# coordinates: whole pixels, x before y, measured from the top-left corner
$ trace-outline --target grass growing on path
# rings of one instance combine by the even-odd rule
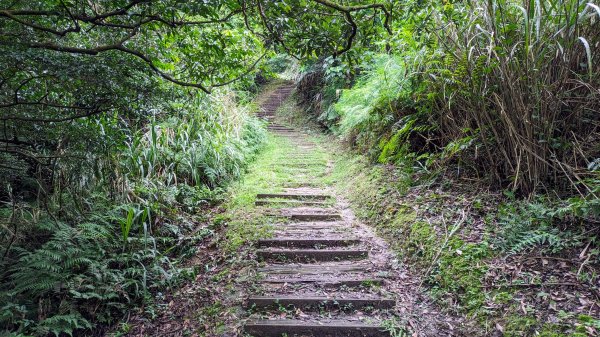
[[[222,257],[220,270],[207,286],[214,291],[212,305],[207,306],[197,313],[196,317],[203,322],[205,336],[223,335],[228,332],[241,336],[242,299],[246,297],[246,290],[253,288],[257,277],[255,273],[257,262],[253,255],[253,243],[260,239],[271,237],[274,223],[281,221],[272,217],[266,216],[260,208],[255,207],[256,195],[260,193],[272,193],[283,192],[286,187],[302,187],[306,181],[310,181],[311,187],[322,186],[327,169],[328,155],[322,148],[317,147],[302,153],[295,147],[289,139],[270,135],[264,147],[249,168],[243,179],[230,186],[227,199],[223,206],[226,211],[215,220],[215,226],[224,228],[221,239],[216,243]],[[291,168],[283,169],[283,165],[299,162]]]

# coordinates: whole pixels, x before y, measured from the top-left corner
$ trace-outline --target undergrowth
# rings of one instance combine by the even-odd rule
[[[308,67],[299,83],[300,102],[324,124],[376,160],[393,163],[408,157],[414,158],[422,169],[439,173],[449,172],[485,180],[495,189],[507,189],[516,194],[527,195],[553,190],[563,194],[596,198],[598,149],[596,145],[598,118],[598,68],[598,26],[600,11],[596,4],[583,1],[498,1],[446,2],[405,0],[394,24],[396,32],[383,43],[371,46],[359,54],[348,55],[344,60],[325,58]]]
[[[124,128],[120,121],[107,118],[99,124],[90,126],[106,131],[111,151],[95,157],[90,154],[85,163],[78,165],[68,156],[56,165],[57,186],[33,200],[12,193],[14,186],[4,186],[10,198],[0,208],[2,243],[0,266],[0,334],[10,336],[30,336],[98,334],[133,313],[142,313],[151,318],[158,312],[155,303],[164,291],[195,277],[197,269],[183,266],[183,261],[197,253],[195,244],[214,234],[206,222],[211,222],[209,209],[222,200],[226,186],[240,177],[266,139],[266,131],[262,122],[250,116],[251,106],[239,100],[231,92],[221,91],[209,96],[195,95],[192,100],[172,100],[164,112],[155,112],[148,123]]]
[[[472,196],[475,202],[464,198],[468,192],[453,193],[451,186],[447,189],[433,185],[400,167],[372,165],[368,157],[346,152],[336,145],[330,145],[332,151],[342,152],[337,157],[330,182],[350,199],[361,219],[374,227],[422,280],[423,289],[446,310],[472,318],[479,326],[477,335],[487,335],[500,328],[509,336],[537,335],[550,336],[590,336],[597,331],[598,318],[585,319],[587,312],[564,308],[553,312],[548,319],[542,308],[527,306],[530,317],[511,316],[523,308],[518,305],[525,299],[535,301],[534,294],[522,293],[522,288],[513,288],[505,283],[510,278],[495,266],[504,259],[519,258],[519,254],[534,252],[548,257],[565,255],[575,250],[576,254],[585,254],[586,260],[579,264],[578,281],[592,287],[598,276],[591,266],[599,263],[595,236],[572,204],[544,199],[528,203],[507,199],[503,202],[486,195]],[[525,271],[523,277],[541,273]],[[538,282],[534,276],[532,281],[518,280],[514,282]],[[490,205],[501,204],[497,212]],[[553,281],[561,275],[549,275]],[[491,275],[498,279],[491,284]],[[547,296],[541,291],[537,296]],[[574,227],[578,220],[582,225]]]

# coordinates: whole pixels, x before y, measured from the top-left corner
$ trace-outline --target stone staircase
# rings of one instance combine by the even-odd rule
[[[280,107],[283,102],[290,96],[294,89],[294,83],[288,83],[277,88],[266,100],[261,106],[261,110],[258,114],[259,117],[265,119],[269,121],[274,119],[276,110]],[[272,127],[278,127],[273,125]]]
[[[260,207],[276,221],[274,237],[259,240],[256,255],[263,263],[257,271],[260,277],[256,293],[247,299],[247,308],[251,315],[244,328],[244,334],[257,337],[284,336],[290,337],[297,336],[391,336],[384,327],[386,320],[394,317],[396,302],[393,292],[388,289],[389,255],[381,253],[386,249],[378,245],[374,236],[365,226],[358,224],[350,210],[327,188],[302,187],[285,189],[284,193],[266,192],[256,195],[255,207]],[[291,89],[287,86],[279,88],[267,101],[262,116],[270,121],[269,130],[277,137],[290,140],[294,145],[294,149],[281,165],[293,169],[300,169],[304,166],[319,164],[313,163],[312,154],[317,147],[307,136],[294,129],[274,123],[274,114],[278,105],[290,95]]]

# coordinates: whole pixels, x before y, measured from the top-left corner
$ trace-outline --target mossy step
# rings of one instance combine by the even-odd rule
[[[346,250],[342,249],[259,249],[256,253],[259,258],[263,260],[278,261],[338,261],[364,259],[368,258],[368,251],[361,249],[350,249]]]
[[[353,298],[347,297],[329,297],[314,295],[309,295],[305,294],[301,296],[276,295],[270,296],[252,296],[248,298],[247,305],[252,308],[265,309],[276,309],[281,307],[289,309],[292,308],[313,309],[319,310],[323,308],[328,309],[355,310],[359,310],[364,308],[381,309],[390,309],[394,307],[397,302],[393,299],[377,297],[357,297]]]
[[[314,214],[306,213],[308,214],[302,213],[292,213],[290,214],[286,214],[283,216],[295,221],[334,221],[343,219],[341,215],[337,213],[318,213]]]
[[[291,213],[273,212],[265,214],[267,216],[286,218],[292,221],[337,221],[342,219],[341,215],[337,213]]]
[[[333,222],[329,221],[319,222],[321,221],[313,221],[309,222],[297,222],[283,223],[275,224],[277,230],[302,230],[306,231],[321,230],[336,230],[348,231],[351,227],[348,226],[348,224],[342,221]]]
[[[293,336],[344,337],[389,337],[390,333],[384,330],[380,324],[345,320],[324,320],[315,321],[293,320],[278,319],[276,320],[257,320],[246,322],[244,329],[245,333],[255,337],[281,337],[282,335]]]

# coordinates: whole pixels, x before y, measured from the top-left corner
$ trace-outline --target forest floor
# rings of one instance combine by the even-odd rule
[[[176,293],[164,295],[155,316],[135,315],[113,335],[149,336],[248,336],[247,331],[256,336],[306,335],[337,336],[389,335],[394,336],[592,336],[597,332],[596,321],[586,317],[598,317],[598,307],[593,288],[572,287],[580,282],[567,279],[572,271],[559,259],[532,257],[526,260],[515,261],[494,257],[486,240],[485,217],[497,208],[497,196],[485,191],[464,190],[458,185],[446,192],[448,185],[409,189],[410,179],[389,168],[370,169],[360,156],[349,154],[336,142],[319,132],[317,127],[298,115],[298,109],[291,99],[285,99],[289,92],[285,85],[275,84],[267,88],[259,100],[265,117],[271,118],[269,141],[249,169],[243,180],[231,186],[226,202],[216,211],[209,229],[215,233],[198,247],[199,255],[188,264],[198,266],[198,272],[193,281],[183,285]],[[549,280],[550,289],[535,285],[528,279],[510,291],[501,285],[508,275],[515,280],[531,275]],[[558,283],[552,274],[562,274]]]

